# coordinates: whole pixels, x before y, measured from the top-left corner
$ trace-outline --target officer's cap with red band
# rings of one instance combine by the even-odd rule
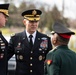
[[[53,28],[54,32],[51,33],[56,33],[61,37],[66,39],[70,39],[71,35],[74,35],[75,33],[68,29],[65,25],[58,22],[55,22],[53,26]]]

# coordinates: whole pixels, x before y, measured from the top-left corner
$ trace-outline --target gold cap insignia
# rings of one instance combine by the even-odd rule
[[[36,15],[37,14],[36,10],[33,10],[32,13],[32,15]]]
[[[15,36],[15,33],[12,33],[11,36]]]
[[[56,31],[51,31],[51,34],[54,34],[55,32]]]

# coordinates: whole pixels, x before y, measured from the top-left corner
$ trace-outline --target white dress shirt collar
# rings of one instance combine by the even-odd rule
[[[33,36],[32,41],[33,39],[33,43],[34,43],[37,31],[35,31],[32,35]],[[29,42],[29,35],[30,35],[32,34],[29,34],[26,30],[26,34]]]

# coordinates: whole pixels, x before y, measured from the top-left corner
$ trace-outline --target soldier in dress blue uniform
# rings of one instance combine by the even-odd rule
[[[0,75],[7,75],[7,63],[8,65],[7,58],[7,51],[8,43],[2,34],[1,30],[0,32]],[[9,17],[8,10],[9,4],[0,4],[0,28],[5,26],[6,20],[7,22],[7,17]]]
[[[17,62],[16,67],[16,73],[14,74],[19,75],[43,75],[44,73],[44,62],[47,52],[52,49],[52,47],[50,37],[48,37],[48,36],[37,31],[38,26],[39,24],[40,16],[42,13],[40,10],[36,9],[30,9],[32,10],[27,10],[22,13],[22,15],[24,18],[23,22],[26,28],[23,32],[15,34],[15,35],[11,37],[9,44],[9,53],[8,60],[14,53],[16,56],[16,64]],[[32,47],[31,45],[30,41],[31,43],[31,41],[29,37],[30,34],[32,38]]]
[[[66,27],[62,24],[57,22],[57,23],[54,24],[53,27],[54,32],[52,32],[53,36],[52,37],[52,42],[54,46],[55,46],[53,50],[49,51],[49,53],[47,55],[45,62],[45,74],[43,75],[76,75],[76,53],[69,49],[68,47],[68,43],[70,39],[71,35],[72,35],[75,33],[71,31]]]

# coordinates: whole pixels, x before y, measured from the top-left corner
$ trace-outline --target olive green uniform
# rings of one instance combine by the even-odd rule
[[[69,49],[67,45],[62,45],[60,46],[59,46],[52,51],[50,51],[47,55],[45,63],[45,74],[43,75],[76,75],[76,53],[75,53]]]

